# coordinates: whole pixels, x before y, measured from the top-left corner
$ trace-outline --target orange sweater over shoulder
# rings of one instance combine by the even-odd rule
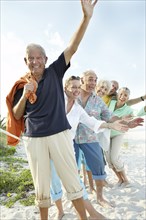
[[[22,136],[21,135],[24,131],[24,121],[23,116],[21,119],[17,120],[14,118],[13,111],[13,106],[14,96],[17,90],[18,90],[24,87],[25,84],[31,81],[34,85],[34,91],[32,92],[27,93],[27,95],[26,96],[30,103],[32,104],[36,101],[37,97],[35,93],[36,93],[38,83],[37,85],[37,83],[33,76],[29,73],[26,74],[26,75],[22,77],[17,81],[15,83],[10,92],[7,96],[6,98],[6,102],[8,110],[6,128],[6,130],[12,134],[18,137]],[[11,146],[16,146],[19,142],[20,141],[10,136],[7,136],[7,144]]]

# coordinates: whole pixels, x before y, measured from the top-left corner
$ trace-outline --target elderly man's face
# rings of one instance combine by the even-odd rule
[[[97,78],[96,74],[90,73],[92,74],[88,74],[88,75],[83,77],[82,80],[82,87],[81,88],[87,92],[91,93],[91,92],[95,91],[95,89],[97,82]]]
[[[43,74],[45,67],[45,65],[47,60],[47,56],[46,58],[44,54],[42,54],[42,52],[37,48],[33,48],[35,49],[30,50],[28,54],[26,55],[25,62],[28,67],[28,68],[33,75],[37,77],[37,75],[39,75]]]
[[[119,87],[118,84],[119,83],[113,82],[112,81],[111,86],[112,87],[108,94],[109,95],[115,94]]]

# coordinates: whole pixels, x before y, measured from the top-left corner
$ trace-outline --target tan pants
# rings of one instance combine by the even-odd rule
[[[117,172],[123,171],[124,169],[124,163],[121,159],[120,157],[120,153],[123,141],[124,134],[121,134],[111,138],[110,141],[110,146],[109,150],[105,153],[106,159],[108,163],[108,166],[111,168],[115,168]]]
[[[50,159],[52,159],[54,163],[57,172],[67,192],[68,200],[74,200],[82,197],[83,193],[83,190],[80,184],[79,180],[78,171],[76,163],[75,156],[72,139],[71,138],[70,131],[66,130],[57,134],[45,137],[38,138],[30,137],[24,137],[24,143],[29,164],[34,183],[35,190],[36,196],[36,204],[40,207],[50,207],[51,203],[50,198],[50,180],[51,176],[50,165]]]

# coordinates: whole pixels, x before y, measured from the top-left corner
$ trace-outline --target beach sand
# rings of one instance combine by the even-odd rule
[[[145,158],[145,146],[146,148],[145,139],[145,133],[144,129],[136,129],[136,128],[128,132],[125,136],[124,141],[122,149],[121,156],[125,163],[125,169],[131,184],[129,188],[119,187],[115,185],[117,181],[115,176],[111,170],[106,166],[107,177],[107,181],[113,184],[113,187],[104,187],[104,194],[107,200],[115,204],[115,208],[107,207],[109,208],[104,208],[97,204],[95,194],[89,194],[89,198],[91,202],[96,209],[98,211],[102,214],[108,219],[123,220],[142,220],[146,219],[146,189],[145,166],[146,165]],[[7,208],[1,205],[1,220],[35,220],[39,219],[39,215],[38,208],[34,206],[25,207],[21,205],[17,202],[12,208]],[[67,220],[76,220],[78,219],[74,210],[71,206],[71,202],[66,199],[66,195],[64,191],[63,201],[63,205],[65,213],[66,213],[62,220],[66,219]],[[56,212],[56,207],[52,202],[49,212],[49,219],[55,220]],[[23,154],[23,150],[19,148],[20,155]]]

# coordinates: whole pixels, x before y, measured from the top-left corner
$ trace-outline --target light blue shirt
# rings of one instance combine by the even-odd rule
[[[94,117],[98,120],[102,120],[108,122],[109,120],[113,115],[113,114],[108,108],[101,98],[94,93],[92,93],[88,99],[86,105],[84,109],[88,114],[89,116],[93,116]],[[92,130],[89,128],[84,124],[80,123],[78,126],[76,133],[75,139],[76,143],[92,143],[99,142],[99,139],[98,134],[97,134]],[[78,102],[82,107],[82,102],[80,98],[79,97]]]

